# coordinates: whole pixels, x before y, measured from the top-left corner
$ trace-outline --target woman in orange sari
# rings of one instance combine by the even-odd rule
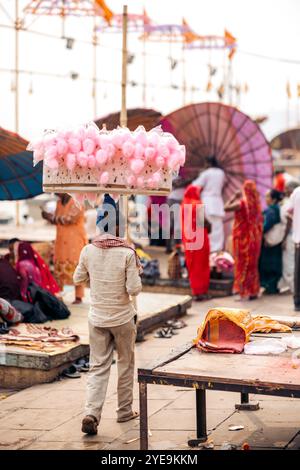
[[[197,225],[197,212],[203,205],[200,198],[201,189],[199,186],[189,185],[186,190],[184,196],[181,206],[182,210],[182,239],[185,251],[186,264],[189,276],[190,283],[194,299],[198,301],[208,299],[207,293],[209,288],[210,277],[209,254],[210,256],[209,236],[208,238],[209,224],[205,220],[203,215],[202,221],[204,225],[201,226]]]
[[[262,240],[263,226],[263,220],[259,195],[257,191],[255,182],[250,180],[245,180],[243,187],[243,194],[239,191],[234,196],[225,206],[225,211],[234,211],[235,215],[233,230],[233,253],[235,261],[234,288],[233,286],[234,293],[238,293],[242,299],[254,299],[258,296],[260,289],[259,273],[258,266]]]
[[[73,199],[67,194],[58,194],[59,199],[57,205],[55,214],[53,215],[43,211],[42,216],[47,220],[57,226],[55,247],[54,254],[54,260],[55,276],[61,289],[66,285],[73,285],[73,274],[78,263],[80,254],[82,249],[87,243],[87,238],[84,226],[84,211],[77,207]],[[74,304],[81,303],[84,293],[84,286],[75,286],[75,299]]]

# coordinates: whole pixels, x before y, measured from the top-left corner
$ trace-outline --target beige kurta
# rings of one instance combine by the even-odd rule
[[[130,321],[136,313],[133,303],[129,296],[135,296],[141,291],[142,285],[137,266],[134,252],[128,248],[124,247],[117,247],[102,249],[91,244],[84,247],[81,253],[79,263],[75,271],[73,278],[75,285],[90,281],[90,289],[91,301],[89,315],[89,321],[95,326],[105,328],[118,326],[126,323]]]

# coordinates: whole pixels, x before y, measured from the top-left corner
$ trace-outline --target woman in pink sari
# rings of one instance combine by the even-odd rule
[[[32,247],[30,243],[26,242],[20,242],[15,245],[16,253],[16,268],[21,280],[21,287],[20,285],[22,299],[27,302],[27,292],[29,283],[33,282],[54,295],[59,292],[59,288],[47,265],[37,252]]]

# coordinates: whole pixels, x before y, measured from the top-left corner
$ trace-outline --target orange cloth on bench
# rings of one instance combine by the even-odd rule
[[[249,341],[250,335],[255,332],[291,332],[291,328],[276,321],[266,316],[259,315],[252,317],[249,310],[233,308],[215,308],[209,310],[204,321],[198,331],[197,337],[194,341],[197,348],[203,351],[209,352],[230,353],[242,353],[245,343]]]

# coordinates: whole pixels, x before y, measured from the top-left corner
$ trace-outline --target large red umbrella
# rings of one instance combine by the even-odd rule
[[[183,178],[189,181],[197,177],[199,173],[204,167],[206,157],[212,155],[216,157],[221,168],[225,171],[226,179],[224,190],[224,200],[230,198],[234,192],[240,189],[246,179],[254,180],[261,196],[262,204],[265,205],[264,196],[266,192],[272,185],[273,168],[270,147],[259,126],[250,118],[236,108],[219,103],[201,103],[189,105],[177,110],[161,119],[161,123],[164,130],[173,133],[180,143],[186,146],[187,156],[185,165],[182,171]]]

